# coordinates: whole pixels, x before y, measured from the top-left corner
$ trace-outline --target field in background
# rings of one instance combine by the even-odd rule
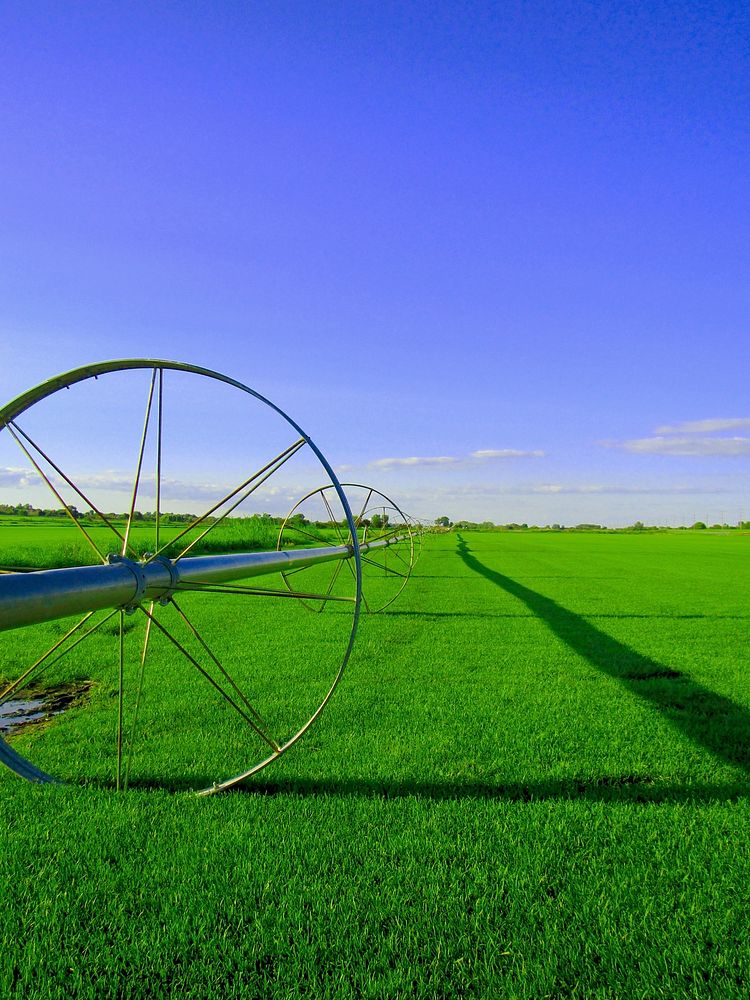
[[[67,995],[324,997],[585,996],[746,996],[750,988],[750,956],[745,942],[750,914],[750,672],[748,668],[750,537],[737,534],[574,535],[462,532],[429,537],[413,578],[398,602],[381,615],[363,620],[349,671],[319,724],[300,745],[239,792],[204,800],[158,786],[180,783],[166,734],[192,734],[190,718],[167,699],[152,721],[153,765],[124,796],[97,785],[111,772],[113,664],[103,645],[87,669],[101,685],[92,703],[19,740],[52,761],[75,753],[92,780],[88,787],[33,787],[0,772],[0,813],[5,839],[0,855],[0,994],[29,997]],[[326,630],[254,597],[251,609],[220,597],[209,612],[243,655],[274,650],[295,684],[303,684],[330,643]],[[195,730],[196,774],[216,766],[223,750],[219,727]],[[20,631],[3,636],[20,647],[26,641]]]
[[[48,567],[95,564],[98,560],[93,549],[71,519],[64,517],[38,517],[32,518],[0,515],[0,565],[20,568],[41,566]],[[256,516],[228,518],[210,531],[206,538],[198,543],[192,551],[198,553],[264,549],[275,549],[280,528],[272,519]],[[138,553],[154,551],[156,543],[154,521],[134,522],[129,540]],[[117,550],[116,539],[111,530],[99,522],[82,519],[80,523],[105,555]],[[182,533],[186,524],[162,523],[160,527],[160,546]],[[186,534],[182,545],[186,545],[204,531],[208,524],[201,524]],[[121,535],[125,534],[126,521],[124,517],[111,522]]]

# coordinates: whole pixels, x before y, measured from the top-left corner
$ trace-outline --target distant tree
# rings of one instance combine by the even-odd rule
[[[438,526],[447,528],[451,526],[452,522],[450,520],[447,516],[442,516],[435,519],[435,525]]]
[[[697,521],[691,526],[693,530],[706,530],[707,527],[705,523],[701,521]]]

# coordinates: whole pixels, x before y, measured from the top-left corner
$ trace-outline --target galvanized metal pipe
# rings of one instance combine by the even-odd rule
[[[335,560],[354,557],[353,545],[336,546],[282,551],[242,553],[184,558],[176,562],[160,557],[150,562],[138,562],[118,559],[106,565],[79,567],[0,575],[0,631],[102,609],[135,606],[143,600],[158,600],[166,597],[181,583],[198,583],[215,584],[300,568]],[[360,552],[395,544],[399,538],[362,544]]]

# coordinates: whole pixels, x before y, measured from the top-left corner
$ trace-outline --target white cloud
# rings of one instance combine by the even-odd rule
[[[204,499],[218,499],[232,488],[219,483],[185,481],[164,476],[161,485],[161,494],[164,499],[187,499],[191,500]],[[133,476],[111,471],[95,474],[77,474],[70,478],[85,492],[99,491],[131,494],[133,487]],[[139,495],[149,497],[155,494],[155,476],[149,475],[141,478]],[[52,477],[57,485],[62,485],[56,477]]]
[[[692,485],[658,486],[632,486],[597,484],[566,485],[562,484],[542,484],[529,487],[512,487],[504,491],[509,494],[522,495],[538,494],[593,495],[679,495],[701,493],[707,493],[711,494],[725,492],[725,490],[712,487],[707,489]]]
[[[676,484],[651,484],[632,486],[620,484],[530,483],[502,486],[490,486],[483,484],[470,484],[431,488],[427,493],[418,489],[408,490],[399,495],[405,502],[415,497],[422,499],[426,496],[439,500],[443,498],[457,500],[491,499],[499,502],[508,497],[580,496],[584,497],[613,496],[635,496],[654,497],[665,496],[720,495],[735,492],[730,487],[713,484],[688,483]]]
[[[622,443],[621,447],[632,453],[679,456],[741,456],[750,455],[750,437],[694,437],[690,436],[672,437],[661,436],[629,440]]]
[[[490,520],[496,523],[521,522],[540,524],[594,522],[613,526],[631,524],[638,518],[647,523],[688,524],[700,518],[707,522],[737,520],[747,508],[748,475],[737,484],[734,475],[722,477],[720,482],[703,480],[657,481],[635,484],[607,481],[585,481],[530,482],[501,485],[482,483],[446,483],[418,486],[413,480],[408,486],[404,484],[394,496],[401,508],[431,524],[435,517],[446,514],[454,520],[466,519],[476,521]]]
[[[478,450],[471,453],[471,457],[478,459],[495,458],[535,457],[544,457],[545,452],[541,450],[524,450],[507,448],[505,449],[490,449]]]
[[[214,503],[225,496],[239,484],[226,482],[192,481],[163,477],[161,487],[161,497],[163,501],[178,502],[178,506]],[[119,494],[130,497],[133,486],[133,476],[110,470],[95,474],[75,473],[70,478],[92,501],[100,506],[111,504],[108,494]],[[274,499],[295,501],[309,491],[309,485],[286,482],[282,483],[265,483],[256,488],[247,500],[248,504]],[[44,483],[34,470],[0,466],[0,488],[44,490]],[[138,505],[141,509],[146,509],[155,497],[155,476],[149,475],[141,477]],[[67,500],[81,506],[83,501],[73,495],[69,487],[57,475],[51,475],[51,480]],[[48,506],[57,506],[52,495],[45,492],[35,499],[35,503],[44,503],[43,496],[49,496]],[[232,503],[238,498],[239,494],[228,502]],[[35,498],[23,496],[24,501]]]
[[[24,487],[35,484],[35,473],[30,469],[25,469],[13,467],[0,467],[0,487]]]
[[[750,428],[750,416],[741,418],[715,418],[693,421],[688,421],[673,425],[667,425],[655,428],[654,435],[677,434],[707,434],[719,431],[734,430],[745,428]]]
[[[733,417],[729,418],[713,418],[660,426],[650,436],[622,441],[600,441],[601,446],[617,448],[636,454],[687,457],[734,457],[750,455],[750,436],[728,436],[720,432],[750,427],[750,417]]]
[[[426,456],[392,457],[377,459],[368,463],[369,468],[387,469],[403,467],[422,467],[456,465],[464,465],[488,459],[500,459],[524,457],[543,457],[545,452],[538,450],[526,450],[506,448],[504,449],[482,449],[474,451],[466,456]]]
[[[370,467],[384,469],[399,467],[408,467],[431,466],[453,464],[459,462],[459,458],[452,456],[444,456],[424,457],[412,456],[414,457],[392,458],[384,458],[375,460],[369,463]]]

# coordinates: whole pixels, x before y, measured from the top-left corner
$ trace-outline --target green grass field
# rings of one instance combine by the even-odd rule
[[[347,674],[318,724],[297,747],[237,792],[202,799],[179,789],[226,775],[245,758],[247,733],[218,701],[192,711],[204,683],[164,640],[154,646],[152,679],[128,793],[111,791],[116,698],[115,627],[110,623],[66,659],[67,679],[94,680],[90,702],[46,725],[17,734],[11,742],[54,773],[83,775],[82,784],[30,786],[9,772],[0,774],[0,811],[5,838],[0,853],[0,996],[173,997],[746,997],[750,991],[750,807],[749,536],[684,533],[606,535],[466,532],[429,536],[414,575],[398,602],[379,616],[364,617]],[[249,685],[275,726],[324,693],[349,620],[339,607],[320,615],[276,598],[189,595],[184,604]],[[63,632],[58,623],[3,634],[5,678]],[[145,624],[135,615],[128,624],[132,640]],[[138,665],[132,655],[124,667],[131,678]]]
[[[0,514],[0,568],[50,568],[66,566],[96,564],[100,559],[77,525],[67,517],[18,517]],[[241,551],[276,548],[279,527],[256,516],[231,518],[224,521],[196,544],[194,554],[218,551]],[[112,531],[100,522],[82,519],[80,524],[104,556],[121,549]],[[154,521],[134,522],[129,538],[130,545],[139,555],[156,549]],[[160,546],[179,536],[183,538],[184,524],[160,524]],[[205,524],[184,534],[183,546],[204,532]],[[122,537],[125,533],[126,520],[123,516],[111,522]]]

